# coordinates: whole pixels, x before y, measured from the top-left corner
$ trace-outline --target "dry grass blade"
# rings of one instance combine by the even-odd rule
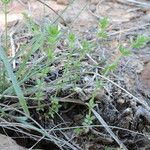
[[[109,36],[116,36],[118,34],[123,34],[129,32],[130,33],[136,30],[143,29],[147,27],[147,29],[149,25],[150,27],[150,23],[147,23],[139,26],[135,26],[131,28],[117,31],[115,32],[109,33]]]
[[[128,150],[126,147],[118,138],[112,131],[110,128],[100,115],[93,109],[92,110],[93,113],[99,121],[104,127],[107,131],[112,137],[113,139],[114,137],[114,140],[121,146],[119,147],[125,149],[123,150]]]
[[[128,0],[126,1],[131,2],[138,6],[140,6],[146,8],[150,8],[150,3],[149,2],[145,3],[147,2],[142,2],[135,0]]]
[[[11,123],[4,120],[2,121],[6,124],[0,123],[1,128],[2,127],[7,128],[11,127],[10,130],[16,130],[17,128],[17,131],[26,135],[32,138],[37,137],[39,136],[32,134],[31,134],[25,131],[30,130],[35,131],[43,136],[39,137],[40,138],[47,139],[45,140],[50,141],[54,143],[61,149],[63,149],[63,147],[67,146],[69,148],[73,150],[78,150],[76,145],[71,145],[73,144],[69,141],[65,139],[57,137],[56,135],[52,135],[51,133],[46,131],[46,129],[45,129],[35,120],[34,119],[23,112],[13,107],[0,103],[0,106],[5,107],[5,109],[6,109],[10,108],[8,109],[15,111],[28,118],[33,124],[31,124],[27,122],[23,123],[25,122],[13,123],[11,121]],[[16,118],[18,117],[12,116],[13,119],[17,121],[20,121]],[[21,129],[20,128],[26,129],[24,131]],[[54,129],[49,130],[52,132],[53,130]]]
[[[118,2],[123,3],[130,5],[134,5],[138,7],[146,8],[150,8],[150,3],[148,2],[141,2],[137,0],[125,0],[127,1],[123,0],[117,0]]]

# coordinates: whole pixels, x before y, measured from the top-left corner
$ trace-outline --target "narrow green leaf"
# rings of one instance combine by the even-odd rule
[[[4,64],[7,72],[8,72],[8,74],[11,80],[15,91],[19,99],[19,102],[23,109],[26,114],[29,115],[29,112],[28,107],[25,100],[23,93],[17,81],[15,74],[14,74],[10,64],[6,55],[2,47],[0,47],[0,57]]]

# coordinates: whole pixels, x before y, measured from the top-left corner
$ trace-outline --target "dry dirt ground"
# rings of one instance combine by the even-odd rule
[[[43,15],[52,22],[58,23],[63,28],[70,28],[75,31],[78,35],[83,37],[87,39],[93,39],[95,30],[100,19],[106,16],[110,19],[111,24],[108,31],[110,38],[109,45],[103,48],[108,56],[104,56],[109,58],[110,62],[114,60],[117,55],[117,46],[120,42],[127,46],[129,39],[138,35],[150,36],[150,2],[147,0],[136,0],[140,3],[133,3],[129,1],[123,0],[99,0],[98,4],[93,4],[87,0],[76,0],[67,5],[60,5],[55,2],[57,1],[44,1],[54,10],[51,10],[37,1],[32,1],[26,4],[22,3],[14,2],[10,4],[10,12],[8,16],[8,25],[11,30],[17,27],[23,19],[22,12],[27,12],[33,17],[36,22],[40,23],[41,19]],[[150,42],[140,51],[134,52],[132,58],[128,59],[124,59],[118,69],[116,82],[121,86],[135,95],[144,103],[150,106]],[[113,86],[108,84],[108,87],[106,87],[106,91],[111,94],[111,96],[115,102],[117,109],[123,108],[122,111],[122,116],[120,116],[120,127],[129,127],[129,120],[133,117],[132,114],[124,116],[129,107],[131,107],[127,99],[131,99],[130,95],[121,94],[119,90]],[[142,138],[139,138],[136,142],[136,136],[135,139],[130,139],[128,144],[128,148],[131,149],[150,150],[150,143],[149,138],[142,142]],[[139,124],[140,127],[136,130],[150,134],[149,126],[150,122],[150,112],[143,111],[141,110],[145,108],[137,108],[136,117],[141,116],[145,117],[148,124],[144,125],[140,123]],[[86,146],[82,149],[103,149],[97,138],[96,140],[91,142],[87,143],[83,140]],[[10,140],[8,140],[5,146],[14,150],[19,150],[22,148],[17,148],[15,143]],[[4,26],[4,16],[1,8],[0,13],[0,30],[2,34]],[[107,116],[103,118],[112,124],[113,118],[113,111],[112,114],[111,119]],[[4,139],[2,135],[0,135],[0,150],[3,145],[3,141]],[[102,112],[102,114],[106,114],[110,111],[110,107]],[[120,135],[124,141],[127,137],[123,137],[122,133],[118,132]],[[146,117],[144,116],[144,112],[148,116]],[[107,141],[110,145],[112,141]],[[98,145],[93,145],[94,141]],[[96,56],[99,52],[97,49]],[[14,148],[12,145],[12,142],[14,144]],[[61,18],[57,15],[61,15]]]

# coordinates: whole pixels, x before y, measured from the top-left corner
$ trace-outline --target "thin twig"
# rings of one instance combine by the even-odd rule
[[[144,24],[140,26],[136,26],[131,28],[122,30],[116,32],[110,33],[109,34],[108,32],[109,36],[114,36],[118,34],[123,34],[121,33],[129,32],[130,30],[130,32],[135,30],[144,28],[145,27],[150,26],[150,23],[146,23],[148,24]]]
[[[126,147],[118,138],[112,131],[110,128],[100,115],[93,109],[92,110],[93,114],[95,115],[99,122],[103,125],[106,130],[112,137],[120,146],[120,148],[123,148],[124,150],[128,150]]]
[[[60,14],[59,16],[59,12],[58,14],[54,9],[44,2],[40,0],[36,0],[47,7],[55,13],[58,17],[59,19],[60,17],[63,21],[65,25],[67,25],[65,20],[64,19]]]
[[[135,0],[116,0],[119,2],[125,4],[139,7],[146,8],[146,9],[150,8],[150,3],[148,2],[142,2]]]
[[[38,142],[34,142],[36,143],[31,146],[33,147],[31,147],[27,150],[32,150],[38,143],[44,139],[45,135],[44,135],[38,140],[36,141]]]
[[[78,104],[82,105],[86,105],[84,102],[78,99],[73,99],[65,97],[67,98],[61,98],[57,97],[57,100],[60,102],[65,102]],[[8,95],[4,95],[0,94],[0,99],[1,97],[8,98],[18,99],[18,96]],[[37,98],[25,97],[23,97],[27,100],[32,100],[37,101]],[[40,99],[38,100],[42,100],[44,99]],[[12,104],[12,106],[13,106],[13,105]],[[33,105],[33,107],[34,107],[34,106]]]
[[[137,6],[140,6],[146,8],[150,8],[150,3],[149,2],[145,3],[147,2],[142,2],[135,0],[126,0],[129,2],[133,3]]]

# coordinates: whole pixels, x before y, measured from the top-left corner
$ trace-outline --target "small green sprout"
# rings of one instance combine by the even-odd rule
[[[68,38],[69,42],[74,43],[76,39],[76,37],[74,33],[69,33],[69,34]]]
[[[105,17],[99,21],[99,28],[102,30],[106,30],[108,28],[109,24],[110,23],[108,18],[106,17]]]
[[[131,47],[133,48],[137,48],[137,49],[141,48],[146,45],[146,43],[150,41],[150,37],[147,37],[143,35],[139,35],[141,36],[138,36],[136,40],[132,43]]]
[[[118,48],[122,55],[123,56],[128,56],[132,54],[132,52],[131,51],[126,49],[123,45],[119,45],[119,48]]]
[[[95,117],[91,115],[87,114],[84,120],[83,125],[87,126],[92,124],[94,119],[95,119]]]
[[[11,0],[1,0],[4,5],[5,3],[5,5],[9,3],[10,3]]]
[[[60,33],[60,28],[58,26],[54,25],[50,25],[47,30],[49,35],[53,37],[58,37],[58,36]]]
[[[104,75],[108,74],[109,72],[114,71],[117,67],[118,63],[116,62],[113,63],[105,67],[102,72],[103,72]]]
[[[58,114],[59,109],[61,106],[59,103],[58,99],[54,97],[52,97],[51,106],[49,110],[49,113],[48,113],[53,119],[54,117],[54,116],[57,112]]]
[[[90,110],[94,108],[96,105],[94,102],[94,98],[91,98],[89,102],[88,104],[87,102],[87,105]]]
[[[48,48],[47,51],[47,56],[49,60],[52,60],[55,56],[54,50],[52,48]]]
[[[104,17],[104,18],[100,20],[99,24],[98,33],[98,37],[102,38],[103,39],[107,38],[108,36],[107,31],[106,31],[109,26],[109,19],[106,17]]]
[[[75,134],[80,135],[82,134],[83,130],[84,129],[79,128],[75,128],[77,129],[74,129]]]
[[[94,119],[96,118],[92,115],[92,110],[96,105],[94,102],[94,93],[93,96],[87,104],[88,108],[88,115],[87,113],[83,123],[84,126],[88,126],[92,124]]]
[[[47,29],[48,35],[48,42],[52,45],[54,45],[57,41],[59,37],[60,33],[60,28],[58,26],[54,25],[50,25]]]

